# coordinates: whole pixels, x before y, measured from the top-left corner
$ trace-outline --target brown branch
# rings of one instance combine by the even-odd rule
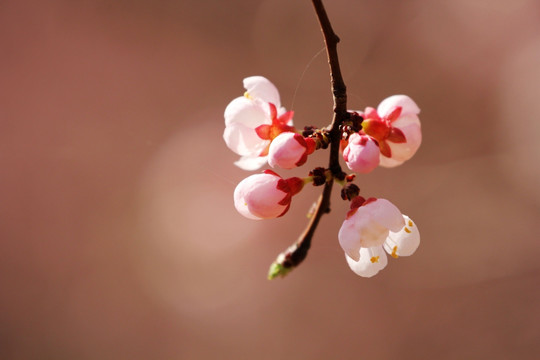
[[[322,2],[322,0],[312,0],[320,25],[325,43],[330,70],[331,86],[334,104],[332,121],[328,128],[330,136],[330,150],[329,163],[328,167],[333,175],[338,175],[342,173],[339,161],[339,150],[341,135],[339,127],[347,117],[347,102],[346,87],[342,77],[337,54],[337,45],[340,39],[334,32]],[[304,260],[311,245],[311,241],[317,227],[320,219],[324,213],[330,212],[330,200],[333,184],[333,178],[331,178],[325,183],[322,195],[318,199],[315,212],[306,228],[295,243],[277,257],[276,261],[271,265],[268,276],[269,279],[285,275]]]

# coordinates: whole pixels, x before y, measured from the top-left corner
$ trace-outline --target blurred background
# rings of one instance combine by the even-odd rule
[[[274,0],[188,1],[184,0],[72,1],[2,0],[0,10],[0,359],[441,359],[536,359],[540,354],[540,241],[536,228],[540,219],[540,120],[540,5],[536,0],[377,1],[337,0],[325,2],[333,27],[342,40],[338,48],[351,110],[374,106],[389,95],[405,93],[420,105],[424,142],[414,158],[395,170],[380,169],[356,179],[364,195],[387,198],[415,220],[421,231],[422,245],[412,258],[389,259],[388,267],[371,279],[359,278],[348,267],[336,237],[347,207],[334,188],[332,212],[323,217],[306,262],[284,279],[266,280],[267,269],[276,256],[297,238],[307,222],[305,215],[322,189],[308,187],[294,198],[290,212],[283,218],[261,222],[246,220],[235,211],[231,197],[236,184],[249,174],[232,165],[237,158],[222,141],[224,108],[233,98],[243,95],[242,78],[253,75],[265,75],[279,88],[284,106],[295,111],[295,125],[328,125],[332,116],[332,99],[322,37],[310,1]],[[328,152],[316,153],[303,168],[279,174],[304,177],[309,169],[326,164]]]

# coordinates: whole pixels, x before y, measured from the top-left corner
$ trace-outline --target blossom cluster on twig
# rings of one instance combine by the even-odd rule
[[[301,132],[293,126],[293,112],[281,107],[279,92],[269,80],[261,76],[244,78],[245,93],[231,102],[225,110],[225,125],[224,140],[230,149],[243,157],[235,164],[244,170],[255,170],[268,163],[272,168],[291,169],[303,165],[309,155],[318,149],[324,149],[328,144],[326,130],[308,126]],[[343,184],[342,198],[351,201],[351,208],[338,234],[339,242],[345,252],[347,261],[352,270],[362,276],[372,276],[387,265],[385,251],[393,257],[412,255],[418,246],[420,239],[418,229],[410,218],[403,214],[388,200],[361,197],[353,184],[354,174],[344,175],[334,179]],[[421,130],[418,115],[420,110],[413,100],[404,95],[394,95],[382,101],[376,109],[368,107],[365,111],[350,111],[350,118],[341,125],[342,137],[340,145],[343,158],[348,168],[355,173],[367,174],[378,166],[393,167],[401,164],[413,156],[421,143]],[[292,197],[300,192],[305,184],[323,185],[332,174],[323,168],[316,168],[305,178],[292,177],[285,179],[272,170],[266,170],[262,173],[251,175],[239,183],[234,192],[234,204],[239,213],[250,219],[270,219],[285,215],[290,207]]]
[[[306,256],[311,244],[311,240],[322,215],[330,211],[330,196],[334,182],[342,185],[341,198],[350,202],[350,207],[337,236],[351,270],[362,277],[372,277],[387,265],[387,253],[395,258],[412,255],[420,244],[420,236],[416,224],[387,199],[360,196],[360,189],[354,182],[357,174],[366,174],[378,167],[395,167],[410,159],[417,151],[422,140],[421,127],[418,115],[420,110],[414,101],[406,95],[394,95],[383,100],[376,109],[368,106],[364,111],[347,110],[346,88],[342,78],[337,55],[337,45],[339,39],[333,30],[321,0],[312,0],[325,41],[329,63],[334,104],[334,116],[330,125],[325,127],[307,126],[300,130],[293,125],[294,113],[283,108],[278,90],[269,80],[261,76],[252,76],[244,79],[245,94],[231,101],[225,109],[225,129],[223,137],[228,147],[241,157],[235,164],[244,170],[255,171],[267,164],[278,171],[303,166],[314,151],[330,149],[329,166],[312,168],[304,178],[296,177],[284,178],[271,169],[247,177],[238,184],[234,192],[234,204],[238,212],[247,218],[255,220],[271,219],[285,215],[290,208],[293,196],[298,195],[307,184],[324,187],[306,229],[294,244],[279,255],[271,266],[268,275],[270,279],[285,275],[302,262]],[[347,174],[341,169],[340,157],[352,173]]]

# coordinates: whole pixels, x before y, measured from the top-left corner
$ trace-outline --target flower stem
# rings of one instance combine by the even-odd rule
[[[341,137],[340,126],[347,118],[347,102],[346,87],[341,74],[337,51],[337,45],[340,40],[333,30],[325,9],[322,0],[312,0],[313,5],[319,21],[325,44],[330,71],[331,83],[331,89],[333,96],[333,118],[331,124],[326,128],[329,132],[330,142],[330,152],[328,168],[334,175],[340,175],[342,171],[339,161],[339,148]],[[279,276],[284,276],[304,260],[311,245],[311,241],[317,227],[320,219],[324,213],[330,212],[330,198],[334,181],[332,176],[324,185],[323,192],[319,198],[316,207],[315,213],[311,218],[306,228],[293,245],[279,255],[275,261],[271,266],[268,275],[268,279],[273,279]]]

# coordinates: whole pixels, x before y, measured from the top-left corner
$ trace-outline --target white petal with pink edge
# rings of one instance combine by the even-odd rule
[[[253,171],[258,169],[265,165],[267,161],[267,156],[242,156],[238,161],[234,162],[235,165],[244,170],[249,171]]]
[[[378,115],[383,118],[387,116],[394,108],[399,106],[402,107],[401,116],[412,114],[416,115],[421,112],[417,105],[409,96],[405,95],[393,95],[383,100],[379,105],[377,109]]]

